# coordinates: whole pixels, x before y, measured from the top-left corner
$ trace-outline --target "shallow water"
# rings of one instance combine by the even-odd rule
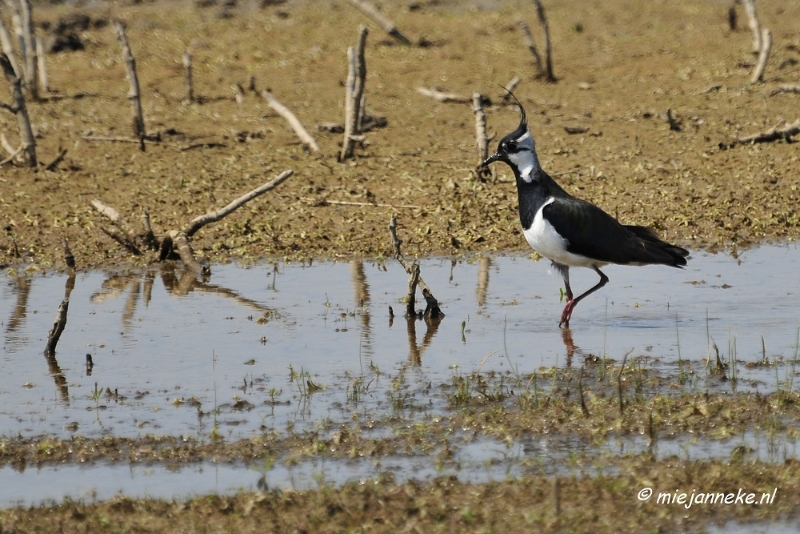
[[[393,410],[392,380],[402,373],[404,403],[429,416],[447,410],[444,394],[424,395],[423,384],[451,384],[454,374],[491,371],[527,373],[543,367],[581,366],[585,355],[605,355],[618,361],[632,348],[631,357],[645,355],[651,372],[676,375],[679,360],[694,371],[683,387],[688,391],[773,391],[778,387],[794,387],[792,362],[798,350],[800,273],[795,269],[800,253],[795,244],[760,246],[733,256],[695,251],[687,269],[608,266],[609,284],[576,307],[570,332],[558,329],[560,276],[545,262],[514,255],[464,260],[427,259],[421,262],[421,274],[439,300],[446,317],[437,326],[402,318],[407,277],[396,261],[298,264],[216,265],[209,283],[201,283],[182,271],[156,270],[79,273],[72,281],[64,274],[6,276],[0,287],[0,329],[3,333],[0,382],[0,435],[31,437],[47,435],[63,438],[73,435],[138,437],[146,434],[206,437],[215,423],[226,439],[246,438],[259,433],[262,425],[280,431],[318,428],[325,422],[347,421],[354,412],[382,416]],[[705,379],[702,371],[712,338],[726,362],[735,353],[738,382]],[[43,351],[59,303],[72,283],[67,324],[54,359],[44,358]],[[342,462],[328,478],[334,482],[378,473],[375,467],[352,471]],[[324,388],[310,396],[303,395],[297,381],[290,382],[290,367]],[[571,283],[578,292],[596,283],[596,273],[573,268]],[[354,404],[350,389],[356,376],[370,379],[368,390]],[[762,358],[762,352],[778,365],[752,368],[746,365]],[[98,481],[119,467],[94,467]],[[89,374],[85,362],[88,353],[96,363]],[[151,484],[162,476],[136,475]],[[715,444],[700,456],[715,456]],[[370,436],[393,431],[382,427]],[[0,494],[0,503],[14,497]],[[697,447],[688,444],[689,458]]]

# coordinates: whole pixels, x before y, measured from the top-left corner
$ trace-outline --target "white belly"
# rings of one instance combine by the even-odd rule
[[[522,231],[529,245],[539,254],[557,263],[568,266],[584,267],[601,266],[606,264],[589,258],[571,253],[567,251],[568,241],[559,235],[550,223],[544,219],[542,212],[543,208],[553,202],[554,198],[550,197],[536,213],[533,223],[529,229]]]

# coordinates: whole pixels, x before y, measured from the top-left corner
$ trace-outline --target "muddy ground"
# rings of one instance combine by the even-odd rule
[[[761,24],[771,30],[774,42],[765,83],[749,83],[755,61],[742,7],[736,32],[729,26],[727,2],[547,1],[556,84],[539,79],[515,21],[524,17],[543,49],[534,6],[528,1],[431,1],[383,3],[382,8],[416,44],[400,46],[346,1],[240,2],[236,5],[165,2],[35,5],[35,20],[52,24],[65,15],[79,11],[91,17],[91,25],[78,33],[84,49],[47,55],[51,95],[41,102],[27,103],[37,137],[39,159],[47,164],[63,146],[67,157],[52,171],[5,164],[0,170],[0,265],[48,269],[65,267],[62,240],[67,237],[79,268],[153,261],[153,256],[134,257],[99,230],[108,223],[89,204],[95,197],[115,207],[137,228],[142,208],[148,209],[157,235],[177,228],[291,168],[295,174],[281,186],[193,236],[197,255],[208,262],[255,258],[322,259],[389,256],[388,221],[397,213],[406,255],[450,255],[527,249],[519,231],[513,175],[500,164],[495,178],[477,178],[474,117],[469,104],[435,102],[415,90],[431,86],[467,96],[478,90],[493,102],[486,106],[489,131],[499,138],[517,127],[517,109],[500,104],[501,85],[518,75],[522,80],[515,93],[525,105],[543,166],[571,193],[594,202],[626,223],[653,226],[663,238],[687,247],[734,248],[769,239],[798,238],[798,144],[781,141],[722,148],[734,139],[799,119],[798,95],[775,90],[800,78],[800,3],[759,1]],[[344,531],[461,531],[598,530],[680,530],[727,518],[794,517],[796,500],[784,499],[775,508],[706,508],[697,514],[636,501],[639,482],[654,477],[686,487],[780,486],[782,495],[796,494],[796,465],[673,462],[619,458],[617,476],[571,479],[563,481],[561,513],[555,514],[550,478],[471,486],[444,479],[428,484],[349,486],[343,489],[200,498],[184,503],[120,500],[0,511],[0,531],[50,531],[55,523],[67,531]],[[369,114],[387,118],[386,127],[370,131],[351,162],[336,162],[342,135],[317,131],[317,124],[341,121],[344,113],[345,49],[355,44],[359,24],[368,25],[366,102]],[[147,132],[161,137],[140,151],[135,143],[89,140],[93,136],[131,136],[131,120],[124,66],[110,24],[112,18],[123,20],[136,57]],[[258,93],[267,87],[316,137],[323,155],[312,155]],[[196,102],[186,102],[181,57],[188,46],[193,52]],[[0,127],[14,147],[19,143],[15,116],[2,109]],[[240,104],[233,96],[235,83],[245,88]],[[0,101],[9,102],[8,86],[2,82]],[[673,129],[666,118],[669,108],[678,120]]]

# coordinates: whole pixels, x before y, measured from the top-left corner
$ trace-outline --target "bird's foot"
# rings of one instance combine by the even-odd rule
[[[562,313],[561,319],[559,323],[559,328],[569,328],[569,323],[575,303],[575,300],[569,299]]]

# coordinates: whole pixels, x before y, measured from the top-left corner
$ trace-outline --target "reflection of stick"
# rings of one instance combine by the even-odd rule
[[[411,41],[404,35],[402,33],[390,19],[384,15],[372,4],[366,0],[349,0],[351,4],[360,10],[378,24],[385,31],[391,36],[403,44],[410,45]]]
[[[397,230],[396,216],[392,215],[389,227],[396,259],[399,261],[407,273],[412,276],[409,284],[413,283],[418,284],[421,289],[427,304],[424,315],[433,318],[445,317],[439,307],[438,302],[433,295],[430,289],[419,275],[419,268],[417,264],[411,265],[403,256],[401,250],[402,241],[397,237],[396,228]],[[413,313],[413,307],[410,311]]]
[[[65,327],[67,319],[67,315],[69,303],[69,299],[64,299],[58,307],[57,316],[52,329],[49,331],[47,344],[45,350],[45,356],[50,357],[54,357],[56,346]]]
[[[196,218],[191,221],[184,231],[186,236],[190,237],[205,225],[219,220],[228,215],[249,201],[278,186],[293,174],[293,170],[286,170],[273,180],[243,195],[219,210],[205,214]]]
[[[313,137],[307,131],[293,113],[274,98],[272,94],[265,90],[260,94],[267,100],[268,104],[271,108],[288,122],[303,143],[309,147],[314,153],[321,153],[320,149]]]
[[[455,102],[460,103],[467,103],[472,100],[468,97],[453,93],[447,93],[441,91],[435,87],[429,89],[420,87],[416,89],[418,93],[443,103]]]
[[[751,77],[751,83],[754,83],[763,81],[763,75],[767,65],[772,44],[772,37],[770,29],[765,28],[762,33],[761,46],[756,66]]]
[[[133,133],[134,137],[141,140],[146,135],[140,96],[140,90],[136,68],[136,64],[135,59],[131,51],[123,25],[118,21],[114,21],[114,27],[117,39],[121,48],[122,56],[127,72],[130,86],[128,94],[129,100],[130,98],[133,117]],[[143,151],[144,144],[142,142],[140,146]]]

